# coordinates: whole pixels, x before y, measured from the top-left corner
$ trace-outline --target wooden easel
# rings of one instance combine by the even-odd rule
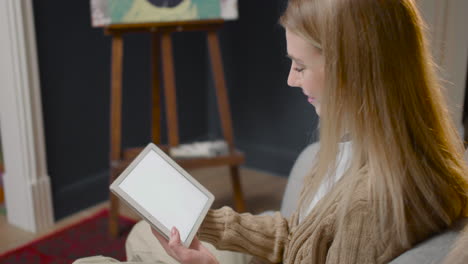
[[[245,211],[245,206],[241,186],[238,166],[243,163],[245,159],[243,154],[235,150],[233,136],[229,103],[227,93],[217,31],[224,24],[224,20],[202,20],[200,21],[113,25],[105,28],[105,33],[112,36],[111,102],[110,147],[110,183],[114,180],[143,148],[122,149],[121,144],[122,82],[123,56],[123,34],[135,32],[147,32],[152,34],[152,120],[152,141],[167,152],[169,148],[179,145],[179,140],[177,116],[175,80],[171,34],[175,32],[196,31],[206,31],[218,106],[224,138],[229,147],[229,155],[212,158],[204,158],[177,160],[178,164],[187,169],[215,166],[229,166],[232,183],[235,208],[241,212]],[[162,70],[164,81],[164,86],[169,146],[162,146],[160,126],[161,119],[160,96],[160,80],[158,64],[158,57],[160,48],[162,52]],[[119,206],[118,198],[110,193],[110,206],[109,233],[115,238],[119,232],[118,222]]]

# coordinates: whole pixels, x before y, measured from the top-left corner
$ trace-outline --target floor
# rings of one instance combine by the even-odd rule
[[[268,210],[274,210],[279,209],[281,203],[281,199],[287,182],[286,178],[273,175],[249,169],[241,169],[241,177],[243,189],[248,211],[254,213],[259,213]],[[4,252],[29,242],[42,236],[67,226],[91,215],[103,208],[108,206],[108,202],[104,202],[60,220],[51,228],[35,234],[27,232],[8,224],[5,216],[0,214],[0,254]],[[197,180],[213,193],[216,198],[212,208],[218,208],[224,205],[232,206],[231,189],[228,168],[210,168],[204,169],[189,171]],[[137,215],[123,205],[121,205],[121,214],[131,218],[138,219]]]

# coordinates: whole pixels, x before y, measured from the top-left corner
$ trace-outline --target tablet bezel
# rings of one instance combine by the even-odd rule
[[[181,167],[170,157],[153,143],[149,143],[145,148],[130,164],[118,177],[110,186],[110,190],[151,225],[156,230],[169,240],[170,234],[170,230],[168,229],[147,211],[142,207],[131,197],[124,191],[119,186],[141,161],[150,151],[154,151],[158,155],[176,170],[206,196],[208,199],[199,215],[186,240],[181,242],[185,247],[189,247],[199,228],[214,200],[214,195],[209,191],[188,173]]]

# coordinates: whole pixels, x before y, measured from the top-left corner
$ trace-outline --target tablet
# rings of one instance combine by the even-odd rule
[[[179,231],[182,243],[185,247],[189,247],[202,222],[214,200],[214,196],[196,180],[183,169],[173,160],[154,144],[150,143],[135,159],[111,185],[110,190],[133,209],[156,230],[169,240],[171,227],[175,226]]]

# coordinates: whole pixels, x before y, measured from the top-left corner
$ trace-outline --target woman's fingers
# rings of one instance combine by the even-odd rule
[[[172,257],[179,262],[183,264],[204,263],[218,263],[215,257],[202,245],[200,241],[196,237],[192,242],[190,248],[184,247],[181,241],[180,235],[177,228],[173,227],[171,231],[171,235],[169,241],[165,237],[155,230],[151,229],[153,233],[167,253]]]
[[[186,255],[181,252],[183,250],[179,247],[181,247],[185,249],[181,243],[179,234],[178,233],[175,228],[172,229],[171,234],[171,238],[169,241],[157,231],[152,228],[151,227],[152,232],[158,240],[168,255],[169,255],[180,262],[181,262],[180,254],[185,256]],[[177,232],[177,237],[174,236],[174,232]]]
[[[152,228],[151,229],[151,230],[154,236],[157,238],[161,245],[168,254],[172,253],[170,251],[170,249],[168,244],[168,240],[157,231]]]
[[[177,228],[174,227],[171,231],[171,237],[168,244],[170,248],[174,255],[172,256],[182,264],[201,263],[208,263],[204,260],[208,257],[210,256],[205,256],[201,255],[198,249],[194,250],[193,248],[187,248],[182,245],[179,232],[178,232]]]
[[[200,250],[201,246],[201,243],[196,236],[195,236],[191,243],[190,248],[196,250]]]
[[[171,236],[168,245],[171,250],[177,257],[177,259],[184,259],[188,253],[189,250],[182,245],[179,232],[178,231],[174,226],[171,231]]]

